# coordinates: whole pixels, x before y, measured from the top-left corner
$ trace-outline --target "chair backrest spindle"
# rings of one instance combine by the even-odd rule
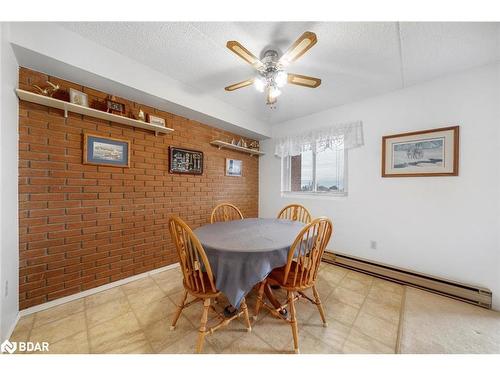
[[[291,285],[299,288],[311,286],[316,280],[319,268],[324,251],[331,237],[333,230],[333,226],[330,220],[325,217],[321,217],[314,220],[303,228],[297,237],[290,249],[287,262],[285,269],[283,283],[289,280],[289,275],[293,275],[293,281]]]
[[[214,208],[212,212],[210,221],[212,224],[216,222],[223,222],[243,219],[243,215],[239,209],[236,206],[229,203],[223,203],[218,205]]]
[[[206,293],[216,293],[215,283],[212,271],[206,254],[199,240],[189,227],[183,220],[176,216],[169,216],[169,228],[172,239],[177,250],[184,280],[185,287],[195,293],[205,294]]]
[[[295,221],[299,221],[307,224],[311,222],[311,215],[307,209],[303,206],[298,204],[290,204],[282,209],[278,215],[277,219],[285,219]]]

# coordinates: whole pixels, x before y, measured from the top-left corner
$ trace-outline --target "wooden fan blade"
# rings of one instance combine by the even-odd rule
[[[242,45],[239,42],[235,41],[228,41],[226,45],[228,49],[253,66],[258,70],[263,68],[264,64],[248,50]]]
[[[300,57],[305,53],[317,43],[317,39],[316,34],[312,32],[306,31],[299,37],[285,53],[280,59],[280,64],[287,65],[292,62],[296,60]]]
[[[288,83],[306,87],[313,88],[317,88],[321,83],[321,79],[303,75],[293,74],[289,73],[288,76]]]
[[[236,83],[226,87],[225,88],[226,91],[233,91],[242,88],[246,87],[253,84],[254,83],[254,79],[250,79],[240,82]]]

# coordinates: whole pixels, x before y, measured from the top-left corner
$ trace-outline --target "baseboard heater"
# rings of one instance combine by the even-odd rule
[[[492,301],[492,292],[485,288],[462,284],[456,282],[435,277],[396,267],[338,253],[328,251],[324,253],[323,261],[339,266],[372,275],[398,283],[411,286],[456,299],[472,304],[486,308],[491,309]]]

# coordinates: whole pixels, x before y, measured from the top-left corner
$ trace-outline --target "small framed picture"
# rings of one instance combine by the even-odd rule
[[[88,107],[88,98],[87,94],[84,93],[72,88],[71,87],[69,92],[70,98],[70,102],[81,106]]]
[[[107,112],[110,113],[121,115],[121,114],[125,113],[125,105],[121,103],[114,101],[114,97],[111,98],[113,99],[109,99],[106,101],[107,105]]]
[[[459,163],[459,126],[440,128],[386,136],[382,138],[382,177],[412,177],[445,176],[457,176]]]
[[[242,161],[240,160],[230,159],[226,159],[226,176],[232,176],[241,177],[242,175]]]
[[[148,114],[148,122],[153,125],[159,126],[166,127],[166,123],[165,119],[152,115]]]
[[[106,137],[89,133],[84,133],[83,150],[83,163],[86,164],[100,165],[122,167],[130,167],[130,141],[121,139]]]

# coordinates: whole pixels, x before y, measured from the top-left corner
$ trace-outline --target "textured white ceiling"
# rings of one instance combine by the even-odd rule
[[[381,94],[430,79],[500,60],[500,23],[406,23],[384,22],[314,22],[172,23],[99,22],[95,23],[61,23],[62,26],[106,47],[132,58],[189,86],[193,92],[211,95],[246,112],[255,118],[272,124],[303,116],[329,108]],[[322,79],[322,85],[315,90],[287,84],[278,100],[278,108],[272,111],[266,107],[264,95],[249,87],[232,92],[224,92],[224,86],[255,76],[254,69],[224,47],[228,40],[237,40],[258,56],[269,47],[283,51],[304,31],[314,31],[318,37],[318,43],[304,56],[289,67],[289,72],[314,76]]]

